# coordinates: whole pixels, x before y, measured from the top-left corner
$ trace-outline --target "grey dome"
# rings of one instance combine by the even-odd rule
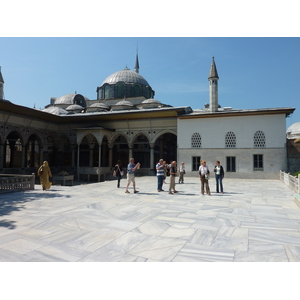
[[[300,137],[300,122],[299,122],[292,124],[287,130],[287,137],[291,139]]]
[[[126,68],[120,71],[114,73],[109,76],[103,81],[102,85],[106,83],[107,84],[116,84],[116,83],[121,81],[127,83],[138,83],[147,86],[149,86],[149,83],[139,74],[133,71],[126,67]]]
[[[98,108],[105,109],[109,109],[109,108],[106,104],[102,103],[93,103],[93,104],[88,107],[91,108]]]
[[[130,101],[124,100],[118,102],[114,105],[117,106],[133,106],[133,105]]]
[[[151,98],[149,99],[147,99],[142,102],[142,104],[161,104],[161,102],[155,99]]]
[[[67,94],[62,96],[55,99],[54,104],[54,105],[61,104],[73,104],[77,103],[78,104],[82,104],[77,102],[85,102],[86,100],[90,100],[88,98],[83,96],[79,94],[71,93],[73,94]],[[79,101],[82,99],[80,99],[81,97],[84,101]],[[85,103],[81,103],[84,105],[85,105]]]
[[[71,112],[81,112],[85,109],[81,106],[76,104],[73,104],[69,106],[66,108],[66,111]]]
[[[107,111],[109,110],[109,106],[105,105],[107,104],[101,103],[94,103],[88,107],[87,108],[87,112],[100,112]]]
[[[163,106],[164,106],[161,102],[155,99],[151,98],[145,100],[140,104],[136,106],[140,109],[146,109],[159,108]]]
[[[113,111],[126,110],[135,109],[134,105],[129,101],[125,100],[123,100],[118,102],[114,105],[112,105],[111,110]]]
[[[49,107],[43,110],[45,112],[57,115],[64,115],[68,113],[67,111],[59,107],[55,107],[51,106],[53,107]]]

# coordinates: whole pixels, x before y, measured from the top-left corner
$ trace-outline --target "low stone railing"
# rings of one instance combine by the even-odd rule
[[[13,192],[29,190],[34,190],[35,176],[34,172],[32,175],[20,175],[4,174],[0,174],[0,194],[3,193]]]
[[[295,193],[300,194],[300,176],[296,177],[289,174],[290,173],[285,173],[284,171],[280,171],[280,180],[286,184],[286,185],[290,187],[290,189],[294,191]]]

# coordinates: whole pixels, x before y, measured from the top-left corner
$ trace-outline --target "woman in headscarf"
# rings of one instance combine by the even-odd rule
[[[39,168],[37,173],[40,178],[40,182],[44,190],[50,189],[52,182],[49,181],[49,177],[52,177],[52,174],[49,166],[47,161],[44,161],[42,165]]]

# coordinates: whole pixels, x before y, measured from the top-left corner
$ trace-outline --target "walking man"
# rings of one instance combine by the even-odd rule
[[[160,159],[156,166],[157,174],[158,190],[158,192],[165,191],[161,188],[163,187],[164,175],[164,171],[165,165],[163,163],[163,159]]]
[[[129,163],[127,167],[127,184],[126,188],[125,193],[131,193],[128,190],[128,188],[131,182],[133,183],[134,193],[138,193],[139,191],[136,190],[135,177],[135,173],[134,175],[135,170],[140,168],[140,163],[135,164],[134,162],[134,158],[131,158]]]

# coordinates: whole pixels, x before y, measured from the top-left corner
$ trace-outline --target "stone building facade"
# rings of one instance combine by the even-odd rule
[[[43,111],[17,105],[4,99],[4,82],[1,72],[0,119],[0,172],[29,174],[36,171],[38,167],[44,160],[48,161],[54,174],[64,171],[76,175],[78,179],[100,181],[111,177],[112,169],[117,161],[121,160],[126,166],[131,156],[142,165],[138,175],[155,175],[155,163],[161,158],[168,162],[172,160],[185,161],[187,174],[196,177],[200,159],[206,159],[212,168],[216,159],[220,160],[228,176],[238,178],[275,178],[280,169],[285,169],[287,165],[285,119],[295,108],[278,108],[247,110],[238,110],[218,105],[218,82],[219,78],[215,62],[213,57],[208,77],[210,96],[210,103],[205,105],[203,109],[193,109],[188,106],[173,107],[169,104],[165,104],[154,98],[155,92],[147,81],[139,73],[139,64],[137,55],[134,72],[126,68],[107,77],[97,89],[96,100],[91,100],[80,94],[68,94],[57,98],[53,97]]]

